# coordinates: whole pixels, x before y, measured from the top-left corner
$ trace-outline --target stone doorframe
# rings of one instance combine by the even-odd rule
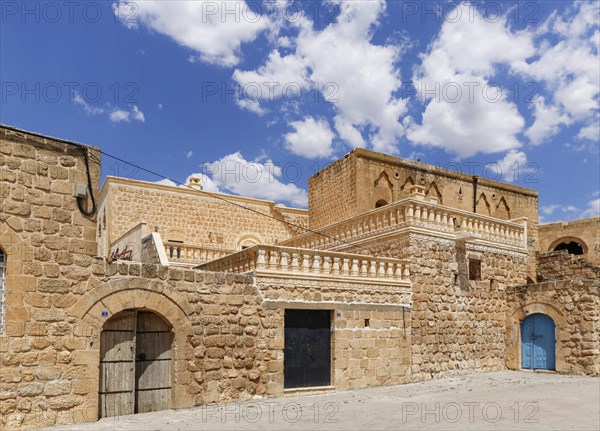
[[[532,302],[522,306],[519,306],[510,313],[506,321],[506,333],[505,340],[506,344],[505,353],[505,364],[508,369],[521,370],[521,324],[524,319],[530,315],[539,313],[547,315],[554,321],[555,327],[555,355],[556,361],[555,368],[557,372],[565,371],[566,365],[566,361],[565,350],[563,346],[565,339],[569,335],[563,331],[567,324],[566,318],[563,313],[554,306],[550,304],[539,302]]]
[[[82,354],[90,369],[88,377],[91,381],[89,386],[96,389],[85,396],[88,405],[85,420],[98,420],[100,343],[99,334],[106,321],[121,311],[132,309],[143,309],[151,311],[165,319],[173,327],[172,390],[171,397],[173,409],[193,407],[195,399],[186,391],[192,380],[192,373],[185,364],[192,359],[192,348],[188,341],[193,334],[192,327],[189,317],[192,313],[192,308],[186,297],[164,283],[156,290],[151,289],[157,287],[156,282],[146,279],[148,287],[127,288],[129,283],[124,283],[122,278],[109,281],[80,298],[72,308],[70,312],[72,319],[76,319],[74,326],[76,326],[75,336],[84,338],[86,348]]]

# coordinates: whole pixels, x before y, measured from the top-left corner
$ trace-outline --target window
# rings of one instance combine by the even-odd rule
[[[382,199],[380,200],[378,200],[375,205],[375,208],[379,208],[388,205],[388,202]]]
[[[6,276],[6,256],[1,248],[0,251],[0,333],[2,333],[4,328],[5,312],[5,290],[6,282],[5,284]]]
[[[477,259],[469,259],[469,280],[481,280],[481,260]]]

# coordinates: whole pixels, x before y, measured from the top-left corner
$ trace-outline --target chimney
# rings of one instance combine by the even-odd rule
[[[197,177],[190,177],[188,181],[188,187],[192,189],[199,190],[203,190],[201,183],[201,179]]]

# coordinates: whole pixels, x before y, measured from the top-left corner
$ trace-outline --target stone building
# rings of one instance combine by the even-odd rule
[[[537,192],[364,150],[355,150],[309,179],[309,211],[276,206],[272,202],[205,192],[194,179],[186,188],[108,176],[100,190],[100,152],[95,148],[4,126],[0,127],[0,421],[2,428],[19,429],[96,420],[102,417],[298,393],[397,384],[467,372],[525,368],[594,375],[600,374],[599,329],[600,320],[599,269],[591,251],[598,250],[597,219],[557,227],[538,225]],[[552,246],[560,238],[579,239],[584,255]]]
[[[566,250],[571,254],[585,256],[589,262],[600,264],[600,218],[596,217],[568,222],[561,222],[545,224],[540,227],[539,235],[540,247],[540,252],[550,252],[562,250]]]

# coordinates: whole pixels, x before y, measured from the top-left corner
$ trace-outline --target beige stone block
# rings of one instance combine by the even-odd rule
[[[96,366],[99,361],[99,351],[85,351],[77,350],[72,352],[73,358],[73,365],[83,365]]]

